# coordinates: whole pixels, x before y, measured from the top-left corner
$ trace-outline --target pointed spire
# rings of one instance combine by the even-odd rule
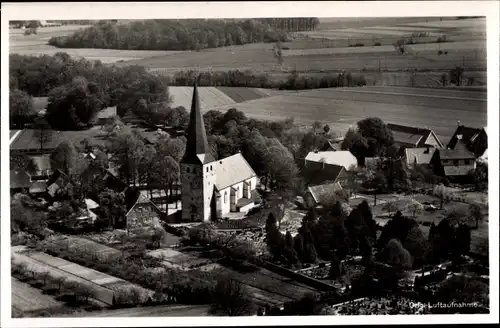
[[[193,89],[193,93],[189,124],[187,130],[187,141],[185,153],[181,163],[196,164],[201,163],[203,164],[208,163],[214,160],[210,152],[210,148],[208,142],[203,117],[200,108],[200,103],[197,84],[197,77]]]

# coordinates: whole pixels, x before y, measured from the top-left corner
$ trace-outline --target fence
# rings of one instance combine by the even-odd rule
[[[285,268],[279,266],[267,261],[263,261],[259,264],[263,267],[278,274],[282,275],[295,280],[300,283],[310,286],[319,290],[320,291],[337,291],[337,287],[331,285],[313,278],[309,277]]]

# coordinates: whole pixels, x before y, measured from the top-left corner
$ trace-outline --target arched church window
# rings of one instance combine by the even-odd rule
[[[224,203],[227,203],[227,190],[224,194]]]

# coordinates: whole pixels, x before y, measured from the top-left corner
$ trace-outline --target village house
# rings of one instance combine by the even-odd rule
[[[413,127],[389,123],[387,127],[392,131],[394,139],[394,143],[398,144],[404,148],[412,148],[429,147],[442,148],[443,146],[436,134],[432,130],[424,128]]]
[[[312,186],[308,187],[303,197],[304,203],[307,208],[311,208],[319,206],[329,202],[335,197],[335,194],[343,189],[341,185],[337,182],[331,183],[322,185]]]
[[[356,157],[349,151],[324,151],[320,152],[311,152],[306,156],[303,169],[301,170],[301,174],[304,178],[307,185],[320,185],[329,182],[338,182],[342,185],[347,184],[348,175],[348,171],[358,166]]]
[[[487,127],[480,128],[476,128],[468,127],[463,125],[459,125],[455,131],[447,146],[445,146],[449,149],[456,149],[460,141],[466,148],[468,150],[474,154],[476,158],[480,157],[486,152],[488,145]]]
[[[405,148],[405,159],[408,166],[409,167],[421,166],[424,167],[430,167],[432,158],[437,148],[431,147],[422,147],[420,148]]]
[[[465,144],[460,141],[455,145],[455,149],[448,149],[444,148],[436,150],[431,161],[431,164],[436,174],[442,176],[449,178],[458,178],[465,177],[470,171],[475,169],[476,165],[476,158],[474,154],[468,150]]]
[[[256,191],[258,180],[255,173],[243,156],[239,153],[220,160],[215,160],[211,153],[211,149],[208,144],[203,117],[201,112],[197,86],[195,84],[193,92],[192,104],[189,124],[187,130],[187,140],[185,153],[180,163],[181,171],[181,187],[182,221],[205,221],[222,217],[229,212],[246,212],[255,205]]]
[[[340,138],[331,139],[327,140],[323,146],[319,149],[321,152],[326,151],[342,151],[341,146],[344,139],[343,137],[338,137]]]

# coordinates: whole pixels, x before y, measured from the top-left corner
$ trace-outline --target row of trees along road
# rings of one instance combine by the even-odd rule
[[[315,18],[277,18],[275,19],[208,20],[142,20],[121,24],[105,21],[88,28],[80,30],[69,36],[53,37],[49,40],[49,44],[61,48],[89,48],[139,50],[196,50],[251,43],[286,41],[288,37],[288,32],[294,31],[315,29],[320,22]]]

